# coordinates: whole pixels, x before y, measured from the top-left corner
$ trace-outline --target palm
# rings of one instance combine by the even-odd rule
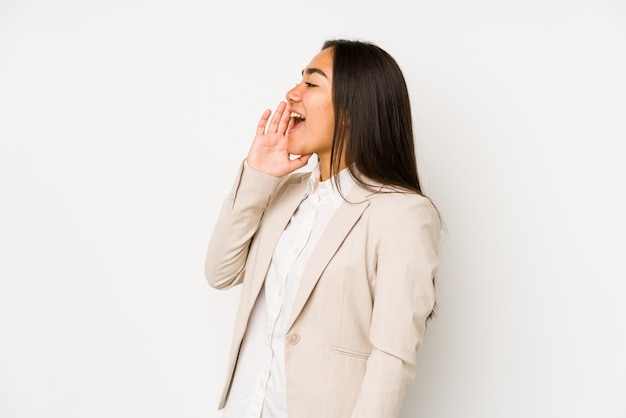
[[[310,154],[291,159],[288,150],[288,135],[287,133],[291,123],[290,118],[290,106],[284,102],[280,102],[270,122],[269,120],[271,113],[269,109],[264,112],[259,122],[255,136],[247,158],[247,163],[251,168],[269,175],[277,177],[282,177],[304,166],[308,161]]]

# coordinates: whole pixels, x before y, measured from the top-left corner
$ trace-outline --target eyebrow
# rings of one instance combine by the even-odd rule
[[[307,68],[301,72],[303,76],[306,72],[306,74],[309,75],[316,73],[321,75],[326,78],[328,78],[326,74],[320,69],[316,68]]]

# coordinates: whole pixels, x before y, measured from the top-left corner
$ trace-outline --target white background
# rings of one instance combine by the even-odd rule
[[[404,402],[402,418],[626,418],[626,267],[623,143],[626,139],[626,4],[622,1],[364,1],[251,1],[242,2],[117,0],[99,1],[0,0],[0,416],[4,418],[41,417],[84,418],[218,418],[216,406],[224,375],[238,293],[212,290],[203,277],[204,252],[221,203],[250,144],[259,115],[268,107],[274,108],[327,38],[342,37],[374,41],[397,58],[409,85],[415,117],[419,165],[425,189],[440,209],[446,224],[438,286],[438,314],[418,355],[418,375]]]

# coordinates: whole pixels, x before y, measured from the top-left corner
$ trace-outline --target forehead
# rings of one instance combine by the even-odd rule
[[[308,73],[310,69],[317,69],[322,71],[326,76],[330,80],[332,76],[333,64],[333,53],[332,48],[326,48],[318,53],[310,62],[304,70],[303,73]]]

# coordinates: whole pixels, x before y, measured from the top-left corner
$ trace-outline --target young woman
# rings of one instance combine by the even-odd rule
[[[287,101],[263,113],[247,157],[242,163],[233,188],[224,203],[209,244],[205,273],[210,284],[220,290],[243,284],[225,386],[219,406],[225,418],[259,417],[324,418],[367,417],[378,418],[397,417],[404,394],[416,375],[416,354],[435,303],[434,278],[438,268],[439,215],[430,200],[422,195],[416,165],[409,98],[403,75],[394,59],[382,49],[370,43],[344,40],[327,41],[302,73],[302,81],[286,94]],[[319,160],[311,173],[298,172],[314,153]]]

